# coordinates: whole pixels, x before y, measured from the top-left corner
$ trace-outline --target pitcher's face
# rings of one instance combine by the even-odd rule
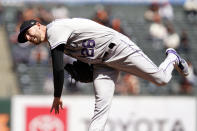
[[[41,39],[41,31],[43,30],[41,30],[39,25],[35,24],[37,25],[35,25],[28,29],[25,35],[25,38],[30,42],[36,45],[40,44],[42,42]]]

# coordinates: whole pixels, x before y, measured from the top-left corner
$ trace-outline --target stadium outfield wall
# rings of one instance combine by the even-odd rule
[[[148,96],[115,96],[113,100],[108,122],[106,126],[106,131],[176,131],[196,131],[196,125],[197,99],[196,97],[178,96],[180,97]],[[62,97],[64,105],[64,110],[61,110],[59,115],[50,114],[50,109],[53,98],[52,96],[16,96],[12,98],[12,106],[11,108],[12,112],[11,121],[11,125],[12,131],[27,131],[42,130],[65,131],[87,131],[90,120],[93,115],[94,105],[94,96],[66,96]]]

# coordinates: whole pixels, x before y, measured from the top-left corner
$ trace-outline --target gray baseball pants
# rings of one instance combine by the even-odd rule
[[[114,43],[116,44],[115,48],[111,49],[108,50],[108,55],[101,65],[95,65],[94,68],[94,83],[93,81],[95,92],[95,106],[94,115],[92,119],[90,124],[89,131],[104,131],[105,124],[106,124],[113,96],[115,88],[115,84],[119,73],[119,71],[124,71],[142,78],[151,82],[159,86],[161,86],[167,84],[170,80],[172,76],[172,72],[174,68],[175,61],[177,60],[176,56],[172,54],[169,54],[166,58],[160,65],[159,67],[156,66],[141,50],[141,49],[130,40],[125,37],[121,38],[123,39],[120,38],[119,42]]]

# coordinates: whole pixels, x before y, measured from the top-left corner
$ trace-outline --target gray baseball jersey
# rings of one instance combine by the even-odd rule
[[[53,49],[59,45],[62,44],[66,44],[65,47],[65,54],[66,54],[80,60],[84,62],[93,64],[101,62],[103,58],[104,54],[108,49],[108,45],[111,43],[119,43],[117,38],[124,37],[127,39],[129,39],[124,36],[116,31],[112,29],[99,24],[91,20],[82,18],[74,18],[72,19],[58,19],[47,25],[47,35],[48,39],[51,49]]]

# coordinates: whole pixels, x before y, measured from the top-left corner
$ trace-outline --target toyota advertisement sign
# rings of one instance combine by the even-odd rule
[[[114,97],[108,120],[105,131],[196,131],[196,97],[144,97],[125,97]],[[12,101],[12,119],[11,123],[12,131],[87,131],[92,116],[94,112],[94,97],[82,96],[72,96],[62,97],[64,108],[65,109],[60,111],[60,114],[56,115],[53,113],[50,114],[50,108],[54,97],[40,96],[15,96]]]
[[[49,113],[50,107],[41,107],[43,106],[35,107],[27,106],[26,108],[26,112],[25,117],[26,115],[25,131],[67,131],[67,109],[65,108],[61,111],[61,115],[57,115],[51,114]]]

